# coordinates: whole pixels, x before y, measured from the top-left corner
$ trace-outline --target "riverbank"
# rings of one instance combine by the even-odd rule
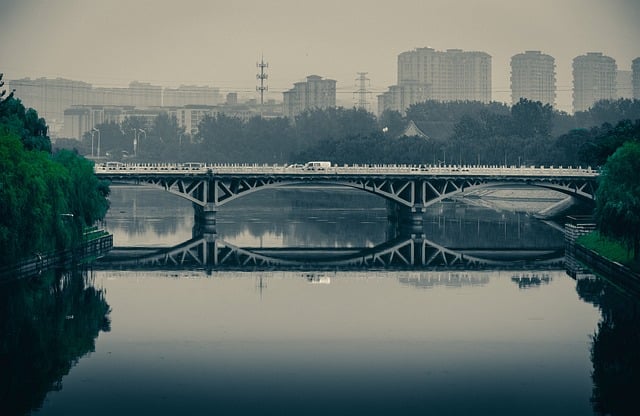
[[[626,287],[633,288],[636,292],[640,293],[640,269],[623,246],[617,242],[608,239],[601,236],[596,230],[574,237],[574,243],[567,246],[567,248],[576,259],[593,269],[593,270]]]
[[[585,248],[593,251],[615,263],[620,264],[628,268],[633,272],[640,275],[640,264],[634,261],[632,254],[620,243],[600,235],[598,231],[593,231],[578,238],[576,242]]]
[[[85,235],[85,240],[75,248],[44,253],[34,253],[29,257],[9,266],[0,268],[0,283],[4,283],[9,281],[36,276],[47,270],[59,267],[66,268],[78,263],[83,263],[91,261],[104,255],[113,247],[113,235],[100,230],[92,230],[89,234]]]

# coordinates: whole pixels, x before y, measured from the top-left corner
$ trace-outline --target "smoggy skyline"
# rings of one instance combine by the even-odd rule
[[[54,2],[31,0],[12,1],[0,0],[0,72],[5,72],[5,79],[48,77],[58,77],[86,81],[98,86],[123,86],[134,80],[169,86],[185,84],[209,85],[220,88],[221,92],[237,92],[246,97],[256,96],[256,63],[262,55],[269,64],[267,98],[282,100],[282,92],[312,73],[338,81],[338,105],[353,104],[357,72],[367,72],[370,80],[371,103],[375,105],[376,96],[397,82],[397,57],[399,53],[428,45],[438,50],[454,48],[488,52],[492,57],[492,100],[510,102],[510,57],[526,50],[539,50],[556,58],[557,108],[570,112],[572,82],[571,65],[573,58],[591,51],[601,52],[615,59],[619,70],[630,70],[632,60],[640,55],[640,3],[636,0],[541,0],[537,1],[481,0],[399,0],[391,4],[332,0],[317,2],[288,0],[265,2],[251,0],[225,1],[186,0],[179,2],[136,0],[125,1],[61,0]]]

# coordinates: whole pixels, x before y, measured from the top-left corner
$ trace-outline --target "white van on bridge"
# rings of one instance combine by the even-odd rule
[[[305,170],[325,170],[331,168],[331,162],[329,161],[310,161],[305,164],[304,167]]]

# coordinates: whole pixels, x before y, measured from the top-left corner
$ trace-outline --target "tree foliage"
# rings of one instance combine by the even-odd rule
[[[640,100],[619,99],[617,100],[602,100],[595,102],[589,110],[581,112],[577,112],[574,116],[574,126],[581,128],[589,128],[595,126],[599,126],[603,124],[616,124],[620,121],[625,119],[632,120],[640,119]]]
[[[12,134],[18,136],[21,140],[24,146],[29,150],[51,151],[51,144],[47,132],[48,128],[44,119],[38,117],[37,112],[33,109],[25,109],[20,100],[11,96],[0,103],[0,128],[6,134]]]
[[[623,241],[632,252],[637,262],[640,251],[640,175],[640,143],[637,139],[623,144],[607,161],[599,178],[599,184],[596,196],[596,219],[600,233]]]
[[[46,124],[33,109],[25,110],[19,100],[10,98],[0,102],[0,264],[7,264],[33,252],[67,248],[79,239],[83,228],[104,217],[107,207],[108,187],[94,176],[92,163],[69,150],[50,155],[51,144],[46,134]]]

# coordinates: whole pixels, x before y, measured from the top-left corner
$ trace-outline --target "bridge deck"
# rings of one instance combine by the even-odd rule
[[[484,177],[515,177],[532,178],[539,177],[590,178],[597,177],[600,172],[589,167],[585,168],[580,167],[508,166],[458,166],[454,165],[442,166],[420,165],[352,165],[334,166],[322,169],[309,169],[276,165],[215,164],[197,163],[155,163],[121,164],[103,163],[95,166],[95,172],[100,176],[173,175],[195,176],[204,175],[234,175],[321,176],[325,175],[364,176],[396,176],[429,177],[437,176]]]

